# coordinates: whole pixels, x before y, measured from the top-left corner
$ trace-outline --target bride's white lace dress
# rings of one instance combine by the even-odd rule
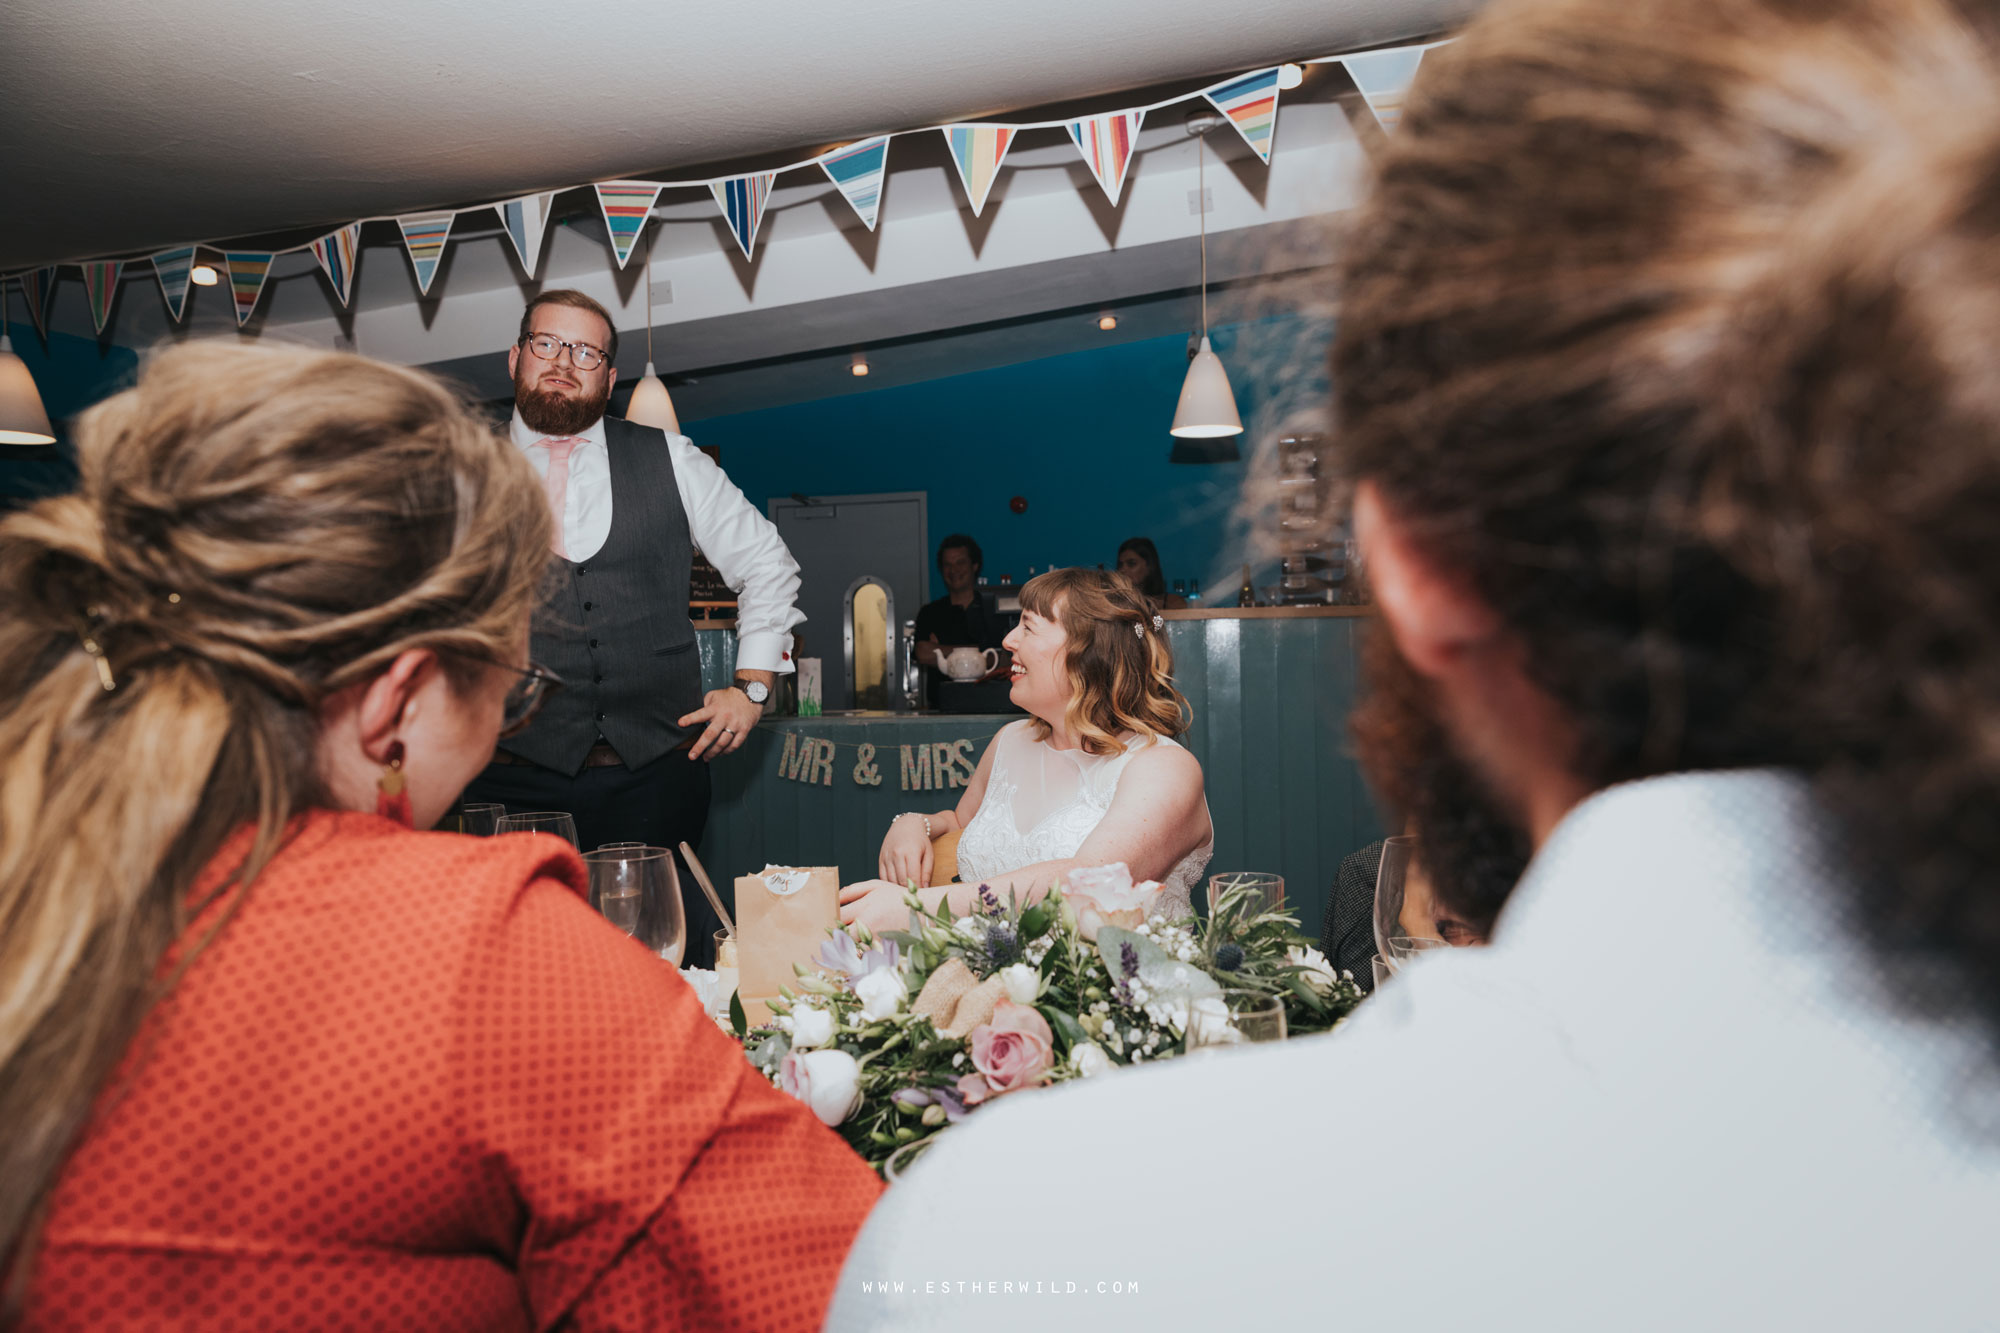
[[[993,761],[980,807],[962,834],[956,851],[960,881],[973,884],[1036,863],[1073,857],[1106,816],[1125,768],[1146,744],[1146,737],[1132,737],[1121,754],[1095,757],[1080,750],[1057,750],[1034,738],[1029,722],[1016,722],[1001,730],[993,744]],[[1192,892],[1213,854],[1213,823],[1205,843],[1178,862],[1162,881],[1162,910],[1172,917],[1191,911]],[[1153,744],[1178,745],[1171,738],[1155,738]]]

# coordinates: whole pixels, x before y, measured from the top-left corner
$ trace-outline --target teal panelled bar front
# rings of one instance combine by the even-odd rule
[[[1348,607],[1322,610],[1168,612],[1167,633],[1175,654],[1177,684],[1189,700],[1194,722],[1183,743],[1202,761],[1217,844],[1212,870],[1264,870],[1285,875],[1289,902],[1314,937],[1342,857],[1383,833],[1353,758],[1345,727],[1358,684],[1358,635],[1371,621]],[[974,759],[1008,716],[877,714],[766,719],[738,752],[716,763],[713,806],[700,855],[726,895],[735,876],[767,864],[837,864],[844,883],[873,876],[882,835],[893,817],[904,810],[936,810],[956,803],[958,791],[904,791],[900,784],[900,749],[970,738]],[[779,775],[787,735],[834,742],[830,785],[808,784]],[[733,666],[734,637],[726,630],[702,630],[699,635],[706,687],[726,684]],[[872,745],[879,786],[858,785],[853,776],[864,745]]]

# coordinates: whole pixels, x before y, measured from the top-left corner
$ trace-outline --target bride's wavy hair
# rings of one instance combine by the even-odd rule
[[[12,1268],[7,1303],[23,1293],[36,1220],[96,1099],[116,1093],[117,1069],[145,1019],[240,907],[295,814],[326,802],[315,763],[319,703],[418,647],[445,653],[445,663],[502,657],[528,622],[545,567],[551,519],[531,469],[469,406],[431,377],[345,354],[196,342],[153,357],[135,387],[90,410],[76,428],[82,487],[0,520],[0,781],[0,1181],[0,1269]],[[255,828],[252,850],[224,885],[224,924],[186,941],[196,881],[235,829]]]
[[[1188,703],[1174,686],[1172,654],[1162,629],[1155,626],[1153,609],[1129,582],[1109,572],[1070,568],[1055,570],[1030,580],[1019,592],[1021,608],[1061,624],[1067,639],[1065,662],[1070,688],[1064,722],[1089,755],[1114,755],[1124,749],[1119,737],[1132,731],[1151,737],[1176,737],[1188,728]],[[1031,721],[1038,739],[1046,740],[1052,729],[1038,718]]]

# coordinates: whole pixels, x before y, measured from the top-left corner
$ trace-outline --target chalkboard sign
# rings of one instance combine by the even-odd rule
[[[736,593],[725,582],[721,573],[698,551],[693,555],[689,607],[691,620],[733,617],[737,603]],[[720,466],[719,446],[700,446],[701,450]]]

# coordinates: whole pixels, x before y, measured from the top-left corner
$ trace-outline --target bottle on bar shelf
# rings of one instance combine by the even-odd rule
[[[1237,606],[1246,608],[1257,606],[1256,592],[1252,581],[1250,565],[1246,562],[1242,568],[1242,580],[1237,599]]]
[[[1185,601],[1186,595],[1186,581],[1178,579],[1173,581],[1172,591],[1175,596],[1180,597]]]
[[[1201,594],[1199,580],[1190,580],[1187,597],[1190,607],[1197,607],[1201,605]]]

